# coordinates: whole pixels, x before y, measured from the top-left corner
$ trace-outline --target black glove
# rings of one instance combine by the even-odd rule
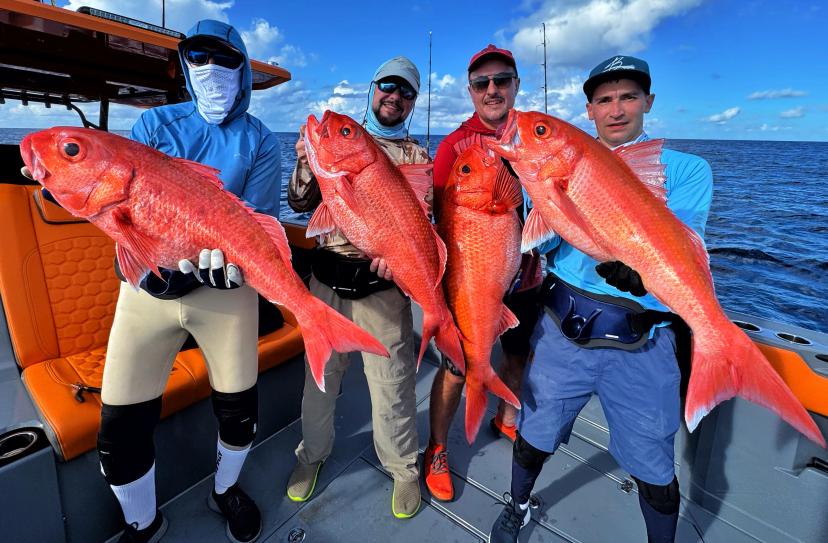
[[[216,249],[203,249],[199,255],[199,266],[197,270],[189,260],[183,260],[179,261],[179,267],[180,271],[186,274],[191,273],[203,284],[209,287],[225,290],[238,288],[245,283],[240,268],[234,264],[228,263],[225,267],[223,251]]]
[[[647,294],[646,290],[639,274],[634,270],[620,261],[611,261],[598,264],[595,269],[598,274],[605,279],[606,283],[624,292],[628,292],[636,296],[643,296]]]

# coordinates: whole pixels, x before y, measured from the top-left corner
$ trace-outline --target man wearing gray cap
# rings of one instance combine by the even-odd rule
[[[370,260],[340,233],[321,235],[313,255],[310,289],[313,294],[379,339],[390,353],[390,359],[363,353],[364,368],[371,398],[375,449],[380,461],[393,478],[392,512],[396,518],[408,518],[417,513],[420,503],[417,461],[418,446],[415,387],[416,362],[411,301],[395,285],[384,260],[380,258]],[[363,125],[395,164],[422,164],[431,162],[426,149],[408,136],[405,122],[413,109],[419,88],[420,75],[413,63],[405,57],[395,57],[382,64],[372,78]],[[307,501],[313,493],[320,468],[332,450],[334,439],[334,412],[341,381],[349,365],[348,355],[334,353],[325,368],[326,393],[319,390],[307,365],[302,406],[302,425],[303,439],[296,451],[298,462],[288,481],[287,494],[292,501]],[[302,125],[296,147],[297,163],[288,186],[288,203],[296,211],[305,212],[314,210],[322,201],[319,186],[309,167],[304,144]]]

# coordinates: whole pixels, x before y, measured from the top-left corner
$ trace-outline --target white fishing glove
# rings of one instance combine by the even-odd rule
[[[185,259],[179,261],[179,268],[182,273],[193,274],[198,281],[209,287],[225,290],[238,288],[244,284],[243,276],[239,267],[231,262],[225,265],[223,252],[219,249],[210,250],[205,248],[199,253],[199,264],[197,270],[190,261]]]

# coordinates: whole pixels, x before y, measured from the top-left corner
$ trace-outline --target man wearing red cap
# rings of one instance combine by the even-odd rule
[[[435,213],[439,221],[442,193],[452,167],[457,157],[472,144],[482,145],[484,140],[495,138],[496,131],[506,122],[509,111],[513,108],[520,81],[512,52],[490,45],[472,56],[468,66],[469,93],[476,112],[456,130],[444,138],[437,149],[433,173]],[[465,380],[462,374],[444,357],[443,364],[434,378],[430,400],[430,440],[424,456],[424,469],[426,485],[434,498],[444,501],[453,499],[454,491],[448,468],[446,447],[449,427],[457,409]],[[506,300],[507,306],[517,315],[521,325],[502,334],[501,340],[504,356],[501,372],[504,383],[517,393],[529,350],[529,338],[537,318],[538,307],[531,287],[535,286],[526,277],[534,278],[538,260],[527,253],[521,266],[520,292],[510,294]],[[494,431],[514,441],[516,409],[501,401],[497,416],[490,422]]]

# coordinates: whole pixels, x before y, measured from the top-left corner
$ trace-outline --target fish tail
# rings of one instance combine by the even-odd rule
[[[753,342],[735,325],[728,321],[719,329],[723,331],[723,338],[715,343],[719,348],[707,349],[699,344],[698,336],[694,334],[692,368],[685,409],[685,418],[688,428],[692,432],[704,416],[720,403],[736,395],[769,409],[811,440],[825,448],[826,442],[813,419]]]
[[[434,337],[437,348],[447,357],[448,357],[457,369],[463,373],[466,371],[466,367],[459,330],[458,330],[450,313],[446,310],[443,315],[439,320],[431,313],[424,313],[423,326],[422,342],[418,360],[418,367],[423,356],[429,340]]]
[[[473,443],[479,431],[485,412],[487,404],[486,392],[490,391],[497,396],[518,409],[521,407],[520,402],[512,391],[507,387],[493,370],[487,365],[487,374],[483,383],[479,383],[474,379],[467,379],[466,397],[465,427],[467,440],[469,444]]]
[[[321,391],[325,392],[324,373],[325,364],[330,357],[332,349],[342,353],[353,351],[361,351],[387,357],[389,356],[387,349],[372,335],[315,297],[309,297],[310,312],[313,317],[310,323],[299,322],[303,336],[308,362],[315,381]]]

